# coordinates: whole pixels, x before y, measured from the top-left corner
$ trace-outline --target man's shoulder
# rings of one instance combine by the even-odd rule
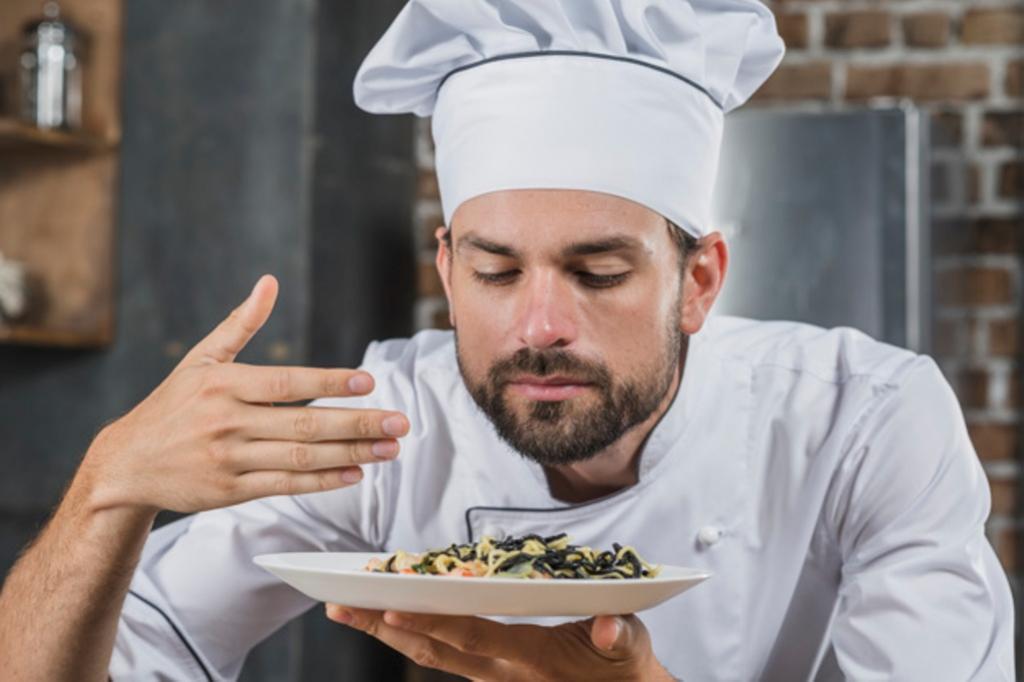
[[[450,331],[429,329],[421,331],[410,337],[385,339],[371,342],[366,349],[362,365],[366,368],[383,365],[393,369],[405,369],[411,372],[421,369],[437,367],[455,368],[454,334]]]
[[[913,365],[931,361],[912,351],[883,342],[851,327],[825,328],[806,323],[787,321],[765,321],[727,316],[711,317],[702,333],[704,342],[724,359],[750,366],[752,370],[778,370],[835,384],[843,384],[853,378],[866,378],[882,383],[898,383],[902,375]]]
[[[452,332],[437,330],[425,330],[407,338],[396,338],[374,341],[368,345],[359,367],[374,377],[375,387],[372,393],[362,398],[322,398],[315,402],[319,406],[350,407],[357,406],[386,407],[390,409],[408,409],[417,399],[431,393],[442,394],[451,392],[456,382],[461,381],[456,359]]]
[[[418,394],[439,393],[450,393],[456,383],[461,381],[455,351],[454,335],[451,331],[433,330],[423,330],[407,338],[395,338],[371,342],[367,348],[360,367],[375,376],[379,392],[391,392],[393,399],[401,396],[411,399]]]

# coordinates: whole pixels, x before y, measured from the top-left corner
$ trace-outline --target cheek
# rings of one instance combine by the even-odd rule
[[[477,337],[500,334],[502,322],[509,320],[508,303],[500,298],[466,288],[453,290],[451,303],[460,334],[464,333],[470,333]]]
[[[505,344],[514,336],[501,323],[509,317],[499,313],[494,306],[477,296],[460,294],[457,290],[452,296],[452,303],[458,337],[459,349],[462,365],[475,381],[481,380],[495,360],[500,356]]]
[[[677,283],[652,283],[645,286],[638,286],[620,296],[610,297],[606,300],[596,299],[585,308],[583,327],[590,336],[599,342],[609,344],[611,351],[627,356],[638,353],[642,356],[636,360],[647,357],[664,343],[668,328],[676,316],[676,310],[679,304]]]
[[[626,376],[633,376],[647,371],[654,359],[663,357],[667,324],[662,316],[637,311],[632,315],[618,319],[610,324],[604,333],[592,335],[597,352],[613,375]]]
[[[514,324],[517,317],[517,306],[520,300],[507,289],[498,288],[490,289],[482,286],[467,275],[456,275],[452,284],[451,306],[460,337],[472,338],[475,344],[493,344],[514,335]]]

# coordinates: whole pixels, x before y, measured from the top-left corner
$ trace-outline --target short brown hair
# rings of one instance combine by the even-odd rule
[[[670,236],[678,251],[678,259],[680,270],[684,271],[688,259],[690,255],[698,246],[698,240],[689,233],[684,230],[667,218],[665,219],[670,232]]]

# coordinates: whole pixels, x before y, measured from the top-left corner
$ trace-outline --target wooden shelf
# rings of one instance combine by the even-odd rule
[[[0,118],[0,151],[13,149],[21,151],[37,148],[46,148],[81,151],[105,151],[117,148],[117,142],[83,131],[69,131],[40,129],[9,118]]]
[[[91,337],[76,331],[53,330],[36,326],[6,326],[0,325],[0,342],[13,343],[28,345],[75,348],[80,347],[101,347],[109,344],[112,340],[108,327]]]
[[[33,302],[23,319],[6,325],[0,322],[0,344],[93,348],[110,344],[114,338],[116,213],[121,137],[120,88],[123,0],[61,0],[62,13],[92,38],[83,60],[83,90],[82,131],[42,130],[21,122],[12,109],[15,93],[3,99],[8,108],[0,112],[0,252],[6,258],[24,265],[33,282]],[[0,82],[13,84],[23,25],[40,17],[40,0],[0,0]]]

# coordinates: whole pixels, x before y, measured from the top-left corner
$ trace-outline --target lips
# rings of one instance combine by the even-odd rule
[[[533,385],[550,386],[573,385],[584,385],[589,383],[580,379],[576,378],[558,375],[541,377],[526,375],[513,379],[511,383],[529,384]]]
[[[528,376],[520,376],[507,383],[507,387],[514,393],[531,400],[542,401],[557,401],[569,399],[580,395],[588,390],[593,384],[575,378],[564,376],[548,376],[544,377]]]

